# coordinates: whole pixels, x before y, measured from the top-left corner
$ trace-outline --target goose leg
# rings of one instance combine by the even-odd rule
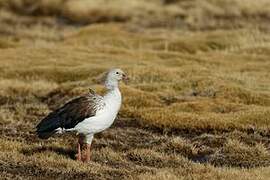
[[[77,149],[77,153],[76,157],[78,161],[82,161],[82,144],[83,146],[82,142],[82,138],[80,137],[78,138]]]
[[[91,144],[86,144],[86,155],[85,162],[88,163],[90,162],[90,156],[91,156],[90,152]]]
[[[89,163],[90,161],[90,155],[91,157],[90,150],[93,138],[93,134],[89,134],[85,136],[85,141],[86,139],[85,144],[86,147],[84,148],[85,152],[85,158],[84,156],[83,160],[85,163]]]
[[[81,161],[81,146],[79,142],[77,144],[77,152],[78,150],[76,157],[78,161]]]

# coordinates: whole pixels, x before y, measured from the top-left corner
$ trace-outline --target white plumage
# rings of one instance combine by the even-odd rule
[[[103,101],[99,103],[104,103],[105,105],[103,108],[97,111],[95,116],[91,117],[88,118],[77,124],[74,128],[70,129],[71,131],[75,131],[78,133],[85,135],[85,142],[89,144],[91,144],[92,139],[94,134],[102,131],[110,127],[113,123],[116,117],[121,105],[121,94],[119,90],[118,86],[113,89],[110,89],[108,93],[103,97]]]
[[[82,161],[81,152],[81,147],[83,143],[87,143],[87,152],[85,160],[87,163],[90,159],[90,147],[94,134],[102,131],[110,127],[114,121],[120,108],[122,99],[120,91],[118,85],[120,80],[126,80],[127,78],[123,71],[120,69],[112,69],[106,74],[106,78],[105,85],[107,92],[103,97],[97,94],[92,90],[86,95],[74,99],[66,104],[62,107],[56,110],[51,113],[40,122],[37,126],[37,133],[40,138],[46,139],[56,133],[75,132],[80,135],[78,145],[78,152],[77,159]]]

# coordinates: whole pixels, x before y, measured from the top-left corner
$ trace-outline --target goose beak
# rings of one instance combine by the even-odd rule
[[[123,82],[127,83],[129,80],[128,76],[126,74],[122,74],[122,78]]]

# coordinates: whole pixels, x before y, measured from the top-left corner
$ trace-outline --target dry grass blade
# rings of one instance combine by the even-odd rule
[[[1,177],[5,179],[35,179],[39,178],[56,179],[217,179],[269,179],[270,173],[270,62],[269,0],[201,0],[153,0],[149,1],[139,0],[126,1],[122,0],[109,1],[105,0],[88,1],[78,0],[0,0],[0,167]],[[100,83],[103,72],[112,67],[120,67],[129,75],[130,81],[128,85],[121,84],[121,91],[123,95],[123,104],[117,120],[112,128],[96,136],[93,146],[93,161],[89,164],[82,164],[75,161],[75,136],[69,135],[52,138],[46,141],[40,141],[34,134],[35,127],[41,118],[70,99],[87,92],[90,87],[100,93],[104,92]]]

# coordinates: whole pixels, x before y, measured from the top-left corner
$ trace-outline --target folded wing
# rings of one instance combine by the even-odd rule
[[[50,113],[48,116],[41,120],[41,122],[37,125],[36,130],[37,133],[39,138],[46,139],[48,138],[56,132],[58,128],[63,128],[67,129],[74,128],[77,124],[90,117],[95,116],[97,110],[102,109],[104,105],[103,98],[100,96],[96,94],[91,90],[90,93],[72,100],[60,108]]]

